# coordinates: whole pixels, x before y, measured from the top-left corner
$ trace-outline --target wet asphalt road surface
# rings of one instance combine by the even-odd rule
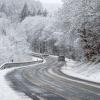
[[[60,77],[57,77],[49,73],[48,71],[51,67],[51,69],[56,69],[62,66],[65,63],[59,63],[57,62],[57,58],[53,57],[47,57],[46,59],[46,63],[39,64],[35,65],[30,65],[26,67],[17,69],[11,72],[6,75],[6,79],[11,82],[11,87],[17,91],[25,93],[25,94],[34,100],[100,100],[99,89],[98,89],[96,93],[96,89],[89,86],[81,85],[79,84],[81,83],[73,83],[72,81],[66,80]]]

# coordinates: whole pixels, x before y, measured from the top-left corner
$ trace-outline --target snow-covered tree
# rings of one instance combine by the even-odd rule
[[[99,5],[100,7],[100,2],[97,0],[96,1],[96,2],[93,0],[91,0],[89,3],[89,0],[85,0],[87,1],[83,1],[83,5],[84,5],[83,11],[84,11],[82,15],[84,16],[80,19],[82,19],[84,20],[80,22],[80,26],[81,26],[79,29],[79,31],[81,40],[80,44],[81,42],[81,46],[84,52],[84,56],[87,61],[96,61],[97,58],[100,57],[100,50],[99,52],[100,48],[100,43],[99,39],[100,41],[99,26],[100,12],[97,11]],[[99,59],[100,61],[100,58]]]
[[[48,13],[46,9],[44,10],[43,11],[43,16],[46,17],[47,17]]]
[[[6,62],[11,62],[13,60],[15,62],[19,60],[21,55],[25,55],[26,53],[30,52],[28,43],[26,39],[26,35],[24,34],[22,34],[18,31],[20,30],[19,25],[17,27],[16,25],[12,24],[10,20],[4,18],[0,18],[0,64]],[[14,27],[16,26],[16,28]]]
[[[100,15],[99,11],[98,7],[99,9],[100,1],[98,0],[63,0],[63,4],[61,9],[59,9],[58,13],[55,15],[58,15],[57,19],[58,19],[56,23],[56,27],[59,28],[57,29],[64,33],[64,38],[63,38],[65,42],[64,41],[64,46],[66,47],[70,46],[69,47],[75,48],[75,51],[77,51],[81,50],[83,52],[79,52],[82,58],[88,54],[85,52],[90,52],[84,48],[84,45],[88,45],[90,44],[95,45],[93,44],[99,45],[99,43],[97,43],[96,35],[99,39],[99,34],[98,36],[96,32],[97,28],[97,27],[95,27],[95,24],[97,25],[98,26],[96,20],[99,19],[99,15]],[[91,50],[90,49],[91,54],[89,55],[88,60],[90,60],[92,56],[89,56],[92,54],[93,55]],[[96,39],[95,43],[93,38],[95,38]],[[94,33],[92,29],[96,30],[95,31]],[[86,38],[85,42],[84,39],[85,36],[87,39]],[[96,21],[96,23],[94,24],[93,23]],[[94,45],[95,49],[97,48]],[[92,46],[89,47],[92,48]],[[99,55],[99,54],[100,53],[96,54]],[[90,30],[91,32],[88,31]],[[84,43],[83,44],[83,40],[84,42]],[[88,40],[89,38],[90,40]],[[76,45],[77,43],[77,47]],[[72,52],[74,52],[73,50]],[[79,31],[80,30],[82,31]],[[83,35],[84,33],[84,36]],[[91,39],[90,38],[91,36]]]
[[[20,18],[22,22],[25,18],[26,17],[29,15],[29,10],[27,4],[25,4],[21,12],[20,17]]]
[[[27,10],[28,7],[30,17],[31,16],[36,15],[39,10],[41,10],[42,12],[43,8],[42,5],[40,1],[32,0],[9,0],[11,1],[7,0],[1,0],[0,3],[1,3],[0,8],[1,8],[0,11],[1,9],[0,13],[1,12],[5,13],[7,17],[11,19],[13,21],[19,21],[20,14],[24,11],[22,10],[25,9]]]

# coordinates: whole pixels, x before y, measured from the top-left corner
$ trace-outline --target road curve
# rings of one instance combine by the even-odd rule
[[[25,68],[21,68],[17,69],[10,73],[6,75],[7,80],[11,81],[12,83],[12,87],[16,90],[22,92],[23,92],[28,96],[34,100],[100,100],[100,94],[99,96],[100,90],[100,89],[97,88],[89,85],[84,84],[84,83],[85,82],[81,83],[70,77],[64,76],[59,70],[60,67],[63,66],[64,63],[62,62],[58,63],[57,58],[55,57],[50,56],[46,58],[46,63],[39,64],[35,65],[30,65]],[[50,70],[52,71],[49,71]],[[65,77],[67,78],[64,78]]]

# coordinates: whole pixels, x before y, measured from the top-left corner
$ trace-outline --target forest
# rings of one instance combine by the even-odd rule
[[[4,63],[5,62],[9,62],[13,60],[16,61],[21,57],[19,56],[24,55],[33,52],[41,53],[60,56],[60,55],[65,56],[68,58],[78,61],[87,62],[92,62],[99,63],[100,61],[100,0],[62,0],[62,7],[57,10],[54,14],[51,15],[46,8],[45,9],[40,1],[30,0],[1,0],[0,3],[0,64]]]

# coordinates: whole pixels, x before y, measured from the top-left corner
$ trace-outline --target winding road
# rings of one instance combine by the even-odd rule
[[[28,96],[34,100],[100,100],[100,85],[98,84],[93,83],[79,79],[76,79],[72,77],[64,75],[64,74],[59,71],[60,67],[64,65],[64,62],[58,62],[56,57],[49,56],[45,58],[46,62],[45,63],[37,64],[28,65],[22,68],[15,69],[15,70],[7,74],[6,77],[7,80],[11,81],[12,84],[10,85],[16,90],[24,93]]]

